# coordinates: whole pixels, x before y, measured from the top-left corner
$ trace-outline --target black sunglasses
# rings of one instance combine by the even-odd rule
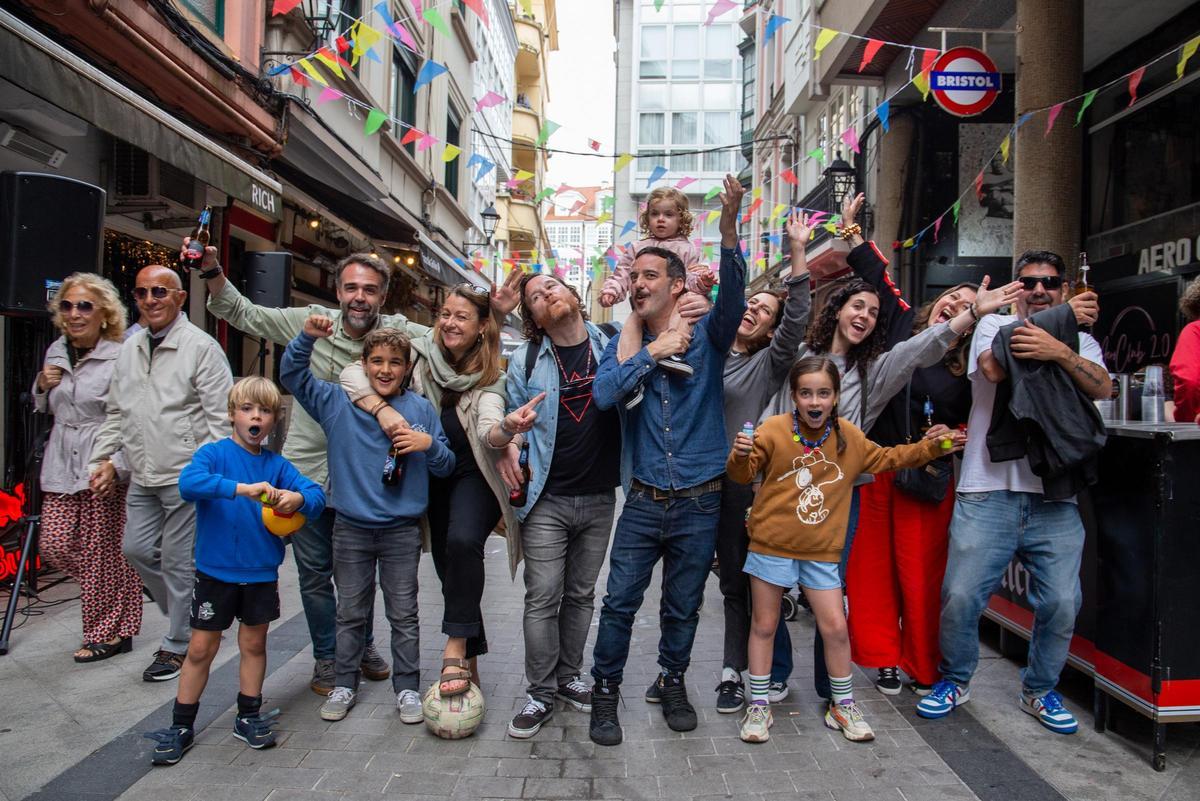
[[[143,300],[149,295],[156,299],[163,299],[173,292],[179,292],[183,290],[161,286],[148,287],[135,287],[133,293],[136,299]]]
[[[74,308],[82,314],[89,315],[95,311],[95,304],[90,301],[85,300],[74,303],[67,300],[61,300],[58,305],[59,311],[64,314],[69,314]]]
[[[1021,283],[1024,291],[1034,291],[1040,282],[1046,291],[1051,291],[1056,290],[1061,288],[1063,284],[1063,279],[1059,276],[1022,276],[1018,279]]]

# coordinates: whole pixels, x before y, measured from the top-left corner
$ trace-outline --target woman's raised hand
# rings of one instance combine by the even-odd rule
[[[990,282],[990,276],[985,276],[981,282],[975,301],[975,309],[978,316],[992,313],[1003,307],[1016,301],[1022,289],[1021,281],[1014,281],[994,289],[989,288]]]

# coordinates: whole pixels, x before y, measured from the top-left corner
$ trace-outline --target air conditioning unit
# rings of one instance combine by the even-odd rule
[[[0,120],[0,146],[18,153],[42,165],[57,168],[61,166],[69,153],[43,140],[36,138],[24,130]]]
[[[160,160],[141,149],[124,141],[113,138],[109,168],[112,199],[117,204],[156,202],[170,202],[184,209],[191,209],[195,204],[195,181],[192,176],[168,163]]]

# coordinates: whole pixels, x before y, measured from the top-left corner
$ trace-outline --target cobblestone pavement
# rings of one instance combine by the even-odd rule
[[[13,636],[13,653],[0,662],[0,801],[27,798],[50,801],[188,801],[316,801],[384,799],[714,799],[857,801],[939,801],[943,799],[1115,801],[1194,801],[1200,797],[1200,737],[1194,724],[1170,729],[1168,772],[1155,774],[1147,764],[1149,731],[1137,717],[1125,716],[1120,736],[1092,732],[1086,683],[1065,688],[1083,724],[1080,734],[1066,738],[1043,730],[1015,707],[1017,663],[986,649],[970,704],[948,720],[932,723],[915,718],[911,693],[890,700],[876,692],[864,673],[855,674],[856,694],[878,736],[871,744],[852,744],[822,726],[820,702],[811,690],[811,619],[803,614],[791,624],[798,654],[789,698],[774,707],[775,723],[769,743],[749,746],[738,739],[738,715],[718,715],[713,706],[720,665],[722,627],[717,582],[710,580],[688,679],[690,695],[702,718],[698,730],[681,735],[668,730],[657,707],[644,703],[641,693],[654,675],[658,633],[657,592],[651,593],[636,622],[620,714],[626,741],[614,749],[596,746],[587,738],[587,715],[561,706],[534,739],[519,741],[506,737],[507,722],[524,701],[521,625],[522,584],[510,584],[501,539],[489,541],[485,613],[491,648],[479,667],[489,709],[476,735],[461,741],[438,740],[422,726],[400,723],[388,682],[364,684],[358,704],[343,722],[326,723],[316,713],[322,700],[307,688],[312,664],[293,569],[287,564],[282,577],[284,617],[272,630],[264,709],[281,708],[280,747],[254,752],[231,735],[236,682],[235,639],[227,637],[202,704],[197,745],[175,767],[150,769],[142,731],[168,723],[175,684],[147,685],[138,678],[162,628],[161,616],[148,608],[146,629],[132,653],[92,666],[73,665],[68,656],[78,637],[78,604],[67,603],[31,620]],[[430,559],[421,568],[422,667],[425,687],[434,680],[440,660],[441,597]],[[375,629],[387,643],[381,602]]]

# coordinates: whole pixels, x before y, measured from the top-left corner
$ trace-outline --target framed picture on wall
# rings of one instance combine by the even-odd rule
[[[958,256],[968,258],[1011,256],[1013,244],[1014,174],[1012,168],[1014,155],[1011,151],[1006,165],[998,154],[987,163],[1010,128],[1006,124],[963,124],[958,125],[959,147],[958,186],[972,186],[981,168],[983,173],[982,197],[970,190],[962,200],[958,231]]]

